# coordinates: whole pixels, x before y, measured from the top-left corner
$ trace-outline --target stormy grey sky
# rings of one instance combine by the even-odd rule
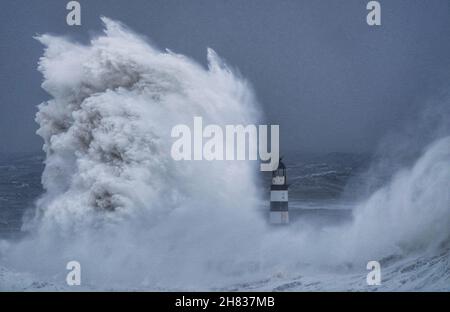
[[[0,11],[0,153],[41,150],[42,141],[35,133],[37,126],[34,121],[36,105],[49,98],[40,87],[42,78],[35,68],[44,48],[31,37],[38,33],[66,34],[85,41],[101,29],[100,15],[122,21],[135,31],[144,34],[157,45],[191,57],[205,65],[207,47],[211,47],[232,66],[237,68],[252,83],[269,123],[281,124],[282,148],[311,152],[327,152],[338,151],[369,152],[384,135],[409,118],[428,100],[447,90],[450,83],[450,0],[380,0],[382,8],[382,26],[370,28],[366,23],[366,0],[310,0],[306,1],[228,0],[183,1],[153,0],[80,0],[82,7],[82,26],[70,27],[66,25],[66,0],[3,0]]]

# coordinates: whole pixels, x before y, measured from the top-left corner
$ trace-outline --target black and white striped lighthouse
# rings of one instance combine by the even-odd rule
[[[289,224],[288,201],[288,188],[286,171],[286,167],[280,159],[278,168],[272,172],[272,178],[270,194],[270,224]]]

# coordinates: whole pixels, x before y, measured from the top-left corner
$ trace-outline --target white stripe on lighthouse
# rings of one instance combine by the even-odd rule
[[[288,201],[288,191],[286,190],[277,190],[275,191],[271,191],[270,194],[270,201],[273,202],[284,202]]]
[[[289,222],[289,215],[287,211],[279,211],[273,212],[274,211],[270,212],[270,223],[275,224],[288,224]]]

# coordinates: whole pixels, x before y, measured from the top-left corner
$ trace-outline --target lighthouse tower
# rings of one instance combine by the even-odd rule
[[[272,179],[270,195],[270,224],[289,224],[288,205],[288,188],[286,171],[286,167],[280,159],[278,168],[272,172]]]

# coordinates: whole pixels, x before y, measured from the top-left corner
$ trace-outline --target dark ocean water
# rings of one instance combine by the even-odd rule
[[[44,168],[43,162],[44,158],[43,155],[16,155],[12,156],[3,156],[0,160],[0,238],[9,237],[19,232],[21,227],[24,214],[28,209],[33,209],[35,201],[43,191],[41,184],[41,175]]]
[[[353,154],[341,154],[337,153],[324,155],[312,155],[306,156],[293,153],[284,159],[288,169],[288,174],[290,209],[292,218],[301,217],[310,219],[314,222],[327,222],[329,218],[337,220],[346,219],[349,215],[344,211],[346,207],[345,203],[352,200],[354,196],[351,185],[353,180],[367,165],[367,157]],[[42,194],[41,176],[44,166],[44,155],[40,154],[6,156],[0,157],[0,238],[7,238],[19,233],[21,228],[24,215],[27,211],[33,212],[35,200]],[[270,183],[270,174],[261,173],[261,182],[263,189],[267,196]],[[343,211],[337,212],[334,209]]]

